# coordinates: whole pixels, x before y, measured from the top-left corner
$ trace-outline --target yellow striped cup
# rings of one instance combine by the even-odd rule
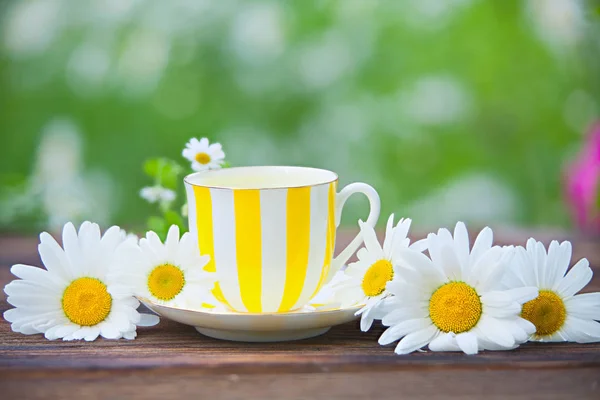
[[[352,183],[336,194],[338,176],[330,171],[312,168],[298,167],[265,166],[261,167],[241,167],[194,173],[184,179],[187,193],[190,231],[197,237],[200,253],[210,255],[211,259],[206,270],[216,271],[220,289],[226,303],[231,309],[241,312],[285,312],[305,306],[321,287],[350,257],[363,242],[359,235],[334,259],[335,229],[339,225],[342,207],[349,196],[355,193],[364,193],[370,201],[370,214],[366,223],[374,227],[381,209],[379,197],[372,187],[363,183]]]

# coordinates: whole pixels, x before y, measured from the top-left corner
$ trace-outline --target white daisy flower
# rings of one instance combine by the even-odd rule
[[[361,330],[366,331],[371,327],[374,319],[379,319],[379,305],[381,300],[386,297],[389,293],[386,289],[387,282],[392,280],[397,271],[397,256],[400,249],[409,248],[410,240],[407,236],[411,223],[411,219],[401,219],[394,228],[393,223],[394,216],[392,213],[388,219],[383,247],[380,244],[372,227],[359,221],[360,230],[365,246],[357,252],[358,261],[348,265],[344,272],[347,278],[335,286],[336,292],[335,296],[343,308],[349,307],[358,304],[364,304],[363,308],[357,312],[357,316],[361,314]],[[423,250],[424,240],[413,244],[413,248]]]
[[[223,163],[225,156],[220,143],[216,143],[210,144],[208,138],[202,138],[199,140],[193,138],[186,144],[186,148],[182,151],[182,155],[191,162],[192,169],[196,171],[203,171],[211,169],[219,169]]]
[[[121,233],[120,233],[124,239],[125,240],[131,240],[137,243],[139,241],[139,237],[135,234],[127,231],[123,229],[121,229]]]
[[[397,255],[401,269],[387,288],[393,296],[385,300],[382,306],[383,324],[390,327],[380,336],[379,343],[385,345],[401,339],[394,351],[398,354],[407,354],[428,345],[431,351],[462,351],[467,354],[474,354],[481,350],[501,350],[514,348],[526,341],[535,330],[533,324],[519,317],[522,304],[536,297],[538,293],[536,287],[523,287],[504,291],[501,280],[514,254],[514,248],[503,249],[497,246],[492,247],[493,235],[489,227],[481,231],[470,251],[467,229],[460,221],[456,226],[453,237],[447,229],[440,229],[437,234],[430,234],[427,239],[430,257],[410,249],[404,249]]]
[[[213,306],[219,304],[211,292],[215,283],[216,274],[207,272],[202,268],[209,262],[209,256],[201,256],[198,251],[197,240],[189,233],[185,233],[180,240],[179,229],[176,225],[172,225],[169,230],[164,245],[155,232],[149,231],[145,238],[141,238],[138,245],[131,243],[122,251],[124,255],[120,261],[123,265],[123,269],[128,268],[128,281],[134,288],[135,294],[157,303],[181,308],[196,309],[204,307],[208,304]]]
[[[139,303],[132,295],[131,288],[125,285],[119,271],[115,268],[118,250],[125,243],[132,243],[134,240],[127,240],[119,227],[113,226],[101,236],[99,225],[85,221],[77,232],[71,222],[64,226],[62,239],[64,250],[46,231],[40,235],[39,254],[46,269],[19,264],[13,266],[10,272],[22,279],[13,281],[4,288],[9,303],[16,307],[5,312],[3,317],[11,323],[11,330],[25,334],[43,333],[48,340],[61,339],[65,340],[84,339],[89,342],[95,340],[99,335],[107,339],[133,339],[136,335],[136,326],[150,326],[158,323],[158,316],[137,313]]]
[[[600,341],[600,305],[600,292],[575,295],[591,281],[593,273],[586,258],[581,259],[567,272],[571,260],[572,252],[571,242],[565,241],[560,244],[556,241],[552,241],[547,252],[543,244],[533,239],[529,239],[525,248],[518,248],[511,274],[507,275],[505,282],[508,287],[515,288],[526,286],[536,286],[539,290],[539,296],[523,305],[521,316],[535,325],[536,331],[530,340],[549,342],[571,341],[569,342],[587,343]]]
[[[175,200],[176,196],[175,191],[171,190],[159,185],[149,187],[145,187],[140,190],[140,197],[141,197],[150,203],[158,203],[156,202],[165,203],[169,203]]]

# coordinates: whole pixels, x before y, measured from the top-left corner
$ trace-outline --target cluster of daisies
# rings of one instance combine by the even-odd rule
[[[358,262],[349,265],[343,273],[343,277],[334,285],[335,297],[344,307],[356,304],[365,304],[356,314],[361,315],[361,330],[366,331],[370,329],[374,320],[380,320],[386,329],[378,340],[382,346],[398,341],[395,350],[396,354],[407,354],[427,347],[432,351],[460,351],[473,355],[482,350],[510,350],[528,341],[591,343],[600,340],[600,293],[576,294],[590,282],[592,275],[587,259],[581,259],[569,270],[572,252],[571,243],[553,241],[547,250],[541,242],[529,238],[525,248],[493,246],[492,229],[486,228],[480,232],[471,249],[468,233],[464,224],[459,222],[452,233],[445,228],[429,235],[426,239],[411,244],[407,236],[411,223],[409,219],[400,220],[394,228],[392,215],[388,220],[383,247],[378,240],[372,227],[361,223],[361,231],[365,246],[357,252]]]
[[[470,355],[482,350],[508,350],[528,341],[569,341],[584,343],[600,341],[600,293],[577,294],[593,277],[587,259],[580,260],[569,270],[572,250],[569,242],[552,242],[547,251],[542,243],[530,238],[525,247],[494,247],[492,229],[486,228],[479,233],[471,249],[466,226],[459,222],[452,233],[444,228],[412,244],[408,238],[411,219],[400,220],[394,227],[394,215],[388,220],[382,247],[373,228],[359,222],[365,246],[357,252],[358,261],[336,274],[332,281],[321,290],[313,301],[323,306],[306,310],[316,311],[337,306],[344,308],[360,305],[361,330],[368,331],[377,319],[387,328],[378,340],[382,346],[398,341],[395,352],[403,355],[427,347],[433,351],[461,351]],[[187,309],[226,310],[220,298],[216,273],[204,270],[210,258],[199,254],[196,239],[189,233],[180,234],[178,226],[171,226],[163,243],[155,232],[149,231],[144,238],[128,235],[118,227],[111,227],[102,235],[98,224],[84,222],[77,231],[71,223],[65,225],[62,236],[63,248],[47,232],[40,235],[39,254],[46,269],[17,264],[10,271],[19,278],[5,286],[8,302],[15,307],[3,313],[13,330],[25,334],[43,333],[47,339],[94,340],[99,336],[109,339],[134,339],[138,327],[158,324],[158,317],[137,312],[140,297],[152,302]],[[196,171],[222,168],[225,155],[220,144],[192,138],[182,153]],[[174,191],[158,184],[141,190],[141,196],[150,202],[163,204],[172,202],[176,196]]]
[[[137,312],[139,302],[135,296],[146,298],[153,302],[194,309],[215,306],[219,303],[212,294],[216,274],[203,271],[209,257],[199,255],[196,240],[187,233],[180,237],[179,228],[171,226],[164,244],[152,230],[139,240],[114,225],[102,235],[98,224],[84,222],[77,231],[71,222],[65,225],[62,234],[62,248],[52,236],[45,232],[40,235],[39,254],[46,269],[20,264],[12,266],[11,272],[20,279],[10,282],[5,288],[8,303],[16,307],[6,311],[3,317],[11,323],[12,331],[28,334],[43,333],[48,340],[60,339],[67,340],[84,339],[91,342],[99,336],[109,339],[135,339],[138,326],[151,326],[158,323],[158,316]]]

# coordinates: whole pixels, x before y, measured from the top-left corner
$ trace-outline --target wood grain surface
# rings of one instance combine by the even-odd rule
[[[321,337],[286,343],[258,344],[226,342],[201,336],[193,328],[163,319],[156,328],[139,328],[137,340],[78,342],[47,341],[40,335],[26,336],[12,332],[8,323],[0,317],[0,399],[49,399],[72,398],[126,399],[169,398],[264,399],[342,399],[453,399],[600,399],[600,344],[527,344],[514,351],[481,353],[475,357],[456,353],[440,353],[424,352],[403,356],[394,355],[393,346],[380,347],[376,341],[384,329],[378,324],[368,333],[361,333],[356,322],[336,327]],[[37,252],[37,238],[0,237],[0,286],[4,287],[13,278],[8,267],[16,262],[41,265]],[[575,261],[584,256],[590,260],[596,275],[585,291],[600,291],[600,240],[572,236]],[[504,231],[497,242],[504,244],[522,244],[531,235],[545,239],[569,239],[569,234],[519,231]],[[9,308],[3,291],[0,295],[0,313]],[[346,242],[351,235],[341,234],[340,242]]]

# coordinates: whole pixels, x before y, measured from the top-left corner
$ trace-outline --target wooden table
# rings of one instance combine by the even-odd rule
[[[199,335],[194,328],[166,320],[152,328],[140,328],[136,341],[112,341],[100,339],[92,343],[78,342],[46,341],[41,335],[27,336],[12,332],[8,323],[0,317],[0,399],[77,398],[130,399],[143,398],[274,399],[396,399],[413,398],[430,400],[451,398],[474,399],[600,399],[600,344],[526,344],[513,352],[484,352],[476,356],[453,353],[422,352],[404,356],[395,355],[392,347],[380,347],[376,342],[383,329],[377,325],[371,332],[361,333],[356,322],[337,327],[321,337],[294,342],[267,344],[251,344],[220,341]],[[0,237],[0,287],[12,280],[8,267],[17,262],[39,265],[35,238]],[[600,291],[600,241],[573,237],[575,260],[585,256],[590,260],[596,275],[586,291]],[[523,244],[529,232],[507,231],[500,236],[500,243]],[[3,292],[0,296],[0,313],[9,308]],[[561,239],[567,235],[556,233],[551,237]],[[533,234],[540,239],[549,235]]]

